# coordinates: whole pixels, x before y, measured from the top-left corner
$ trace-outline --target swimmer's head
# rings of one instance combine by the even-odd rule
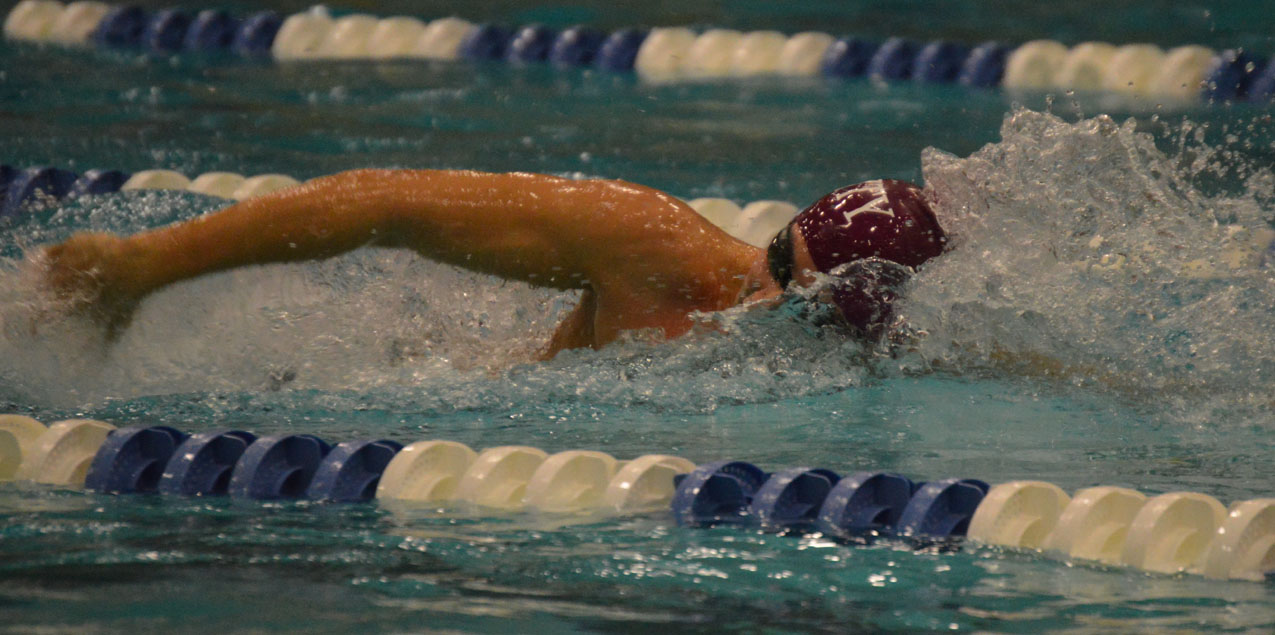
[[[869,332],[889,319],[898,288],[913,269],[942,253],[947,238],[919,187],[903,181],[875,180],[840,188],[823,197],[803,211],[772,240],[767,255],[770,272],[782,288],[787,287],[797,273],[797,249],[804,249],[816,271],[835,276],[838,280],[831,289],[831,298],[849,324]]]

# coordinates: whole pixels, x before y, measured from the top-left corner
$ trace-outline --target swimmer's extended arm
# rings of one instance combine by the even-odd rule
[[[91,300],[100,311],[125,313],[145,295],[174,282],[246,265],[324,259],[368,244],[409,248],[429,258],[485,273],[561,289],[590,289],[598,295],[594,343],[609,341],[621,329],[651,327],[686,330],[686,312],[724,308],[723,300],[750,248],[726,236],[679,201],[656,190],[617,181],[590,180],[578,181],[534,174],[496,174],[462,171],[358,170],[317,179],[297,187],[239,203],[216,213],[121,240],[102,235],[81,235],[47,250],[53,286],[65,289],[98,284],[100,295]]]

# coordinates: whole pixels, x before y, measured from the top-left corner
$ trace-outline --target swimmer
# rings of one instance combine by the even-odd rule
[[[126,327],[135,308],[148,294],[175,282],[248,265],[324,259],[365,246],[401,247],[438,262],[544,287],[581,291],[580,303],[564,318],[540,353],[543,360],[571,348],[601,348],[628,331],[644,330],[674,339],[692,329],[697,314],[775,298],[791,285],[810,286],[824,273],[836,278],[823,295],[836,306],[848,328],[875,337],[890,318],[898,286],[909,272],[942,253],[947,238],[919,188],[903,181],[879,180],[841,188],[819,199],[777,234],[766,250],[732,238],[675,197],[651,188],[614,180],[574,180],[538,174],[416,170],[356,170],[319,178],[298,186],[238,203],[215,213],[129,237],[83,232],[43,251],[46,281],[53,294],[105,325],[111,335]]]

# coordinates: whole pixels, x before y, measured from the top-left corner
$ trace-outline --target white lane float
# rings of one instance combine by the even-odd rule
[[[731,72],[734,55],[744,36],[743,32],[727,29],[711,29],[699,35],[687,52],[687,58],[682,67],[682,74],[689,78],[716,78],[728,76]]]
[[[576,450],[561,452],[550,456],[540,464],[527,482],[523,504],[540,511],[561,513],[582,511],[600,507],[607,486],[618,469],[619,462],[612,455],[595,451]]]
[[[51,0],[24,0],[13,7],[7,16],[4,23],[4,33],[7,38],[15,40],[36,41],[48,40],[54,23],[64,10],[62,3]]]
[[[1117,564],[1123,552],[1129,528],[1141,508],[1146,504],[1147,496],[1133,489],[1107,486],[1098,486],[1077,491],[1060,516],[1056,526],[1042,546],[1045,551],[1054,552],[1064,557],[1096,561],[1108,564]]]
[[[1234,503],[1214,536],[1204,560],[1203,573],[1206,577],[1218,579],[1238,579],[1254,581],[1264,581],[1267,575],[1275,571],[1275,499],[1267,498]]]
[[[1163,573],[1175,573],[1192,570],[1201,565],[1210,541],[1226,516],[1226,508],[1213,497],[1195,492],[1173,492],[1152,498],[1139,510],[1130,526],[1120,560],[1124,564],[1148,571]]]
[[[412,48],[411,53],[412,57],[437,60],[455,60],[459,58],[459,52],[461,45],[465,39],[477,27],[472,23],[456,17],[447,17],[431,21],[426,27]]]
[[[1151,84],[1150,90],[1152,94],[1171,97],[1182,100],[1198,100],[1212,65],[1217,56],[1216,50],[1201,46],[1189,45],[1172,48],[1166,53],[1161,67]]]
[[[109,423],[88,419],[75,419],[55,422],[31,444],[29,451],[24,453],[23,461],[16,478],[42,483],[74,487],[82,487],[90,464],[107,436],[115,427]]]
[[[687,474],[695,469],[695,464],[684,458],[666,455],[644,455],[624,464],[607,485],[602,500],[603,506],[620,513],[633,513],[654,511],[667,508],[675,492],[674,477],[680,474]]]
[[[187,188],[190,191],[212,196],[229,199],[233,198],[233,193],[245,182],[245,177],[241,174],[229,172],[207,172],[192,180]]]
[[[43,424],[32,418],[19,415],[0,415],[0,481],[12,480],[18,472],[22,464],[24,456],[28,456],[36,441],[47,429]]]
[[[786,201],[763,200],[752,202],[743,207],[736,222],[734,236],[756,247],[764,247],[768,245],[776,233],[791,221],[799,211],[795,205]]]
[[[246,178],[233,192],[231,196],[234,200],[245,200],[297,185],[299,181],[289,176],[281,174],[265,174]]]
[[[820,32],[804,32],[795,34],[788,39],[779,53],[775,71],[781,75],[790,76],[815,76],[819,74],[823,57],[834,41],[833,36]]]
[[[368,58],[371,38],[380,21],[371,15],[355,14],[342,17],[334,21],[315,52],[315,57],[322,59],[361,59]]]
[[[733,229],[738,219],[741,209],[739,205],[728,199],[722,198],[706,197],[690,200],[687,204],[708,221],[727,232],[733,234]]]
[[[1086,91],[1103,90],[1105,75],[1116,50],[1116,46],[1102,42],[1087,42],[1072,47],[1065,58],[1054,79],[1055,84],[1061,88]]]
[[[390,59],[411,57],[414,47],[425,31],[427,26],[425,22],[411,17],[400,16],[379,20],[369,36],[366,51],[368,57],[375,59]]]
[[[788,39],[785,35],[777,31],[756,31],[745,34],[739,43],[731,61],[731,74],[738,77],[746,77],[776,73],[779,66],[779,57]]]
[[[1106,89],[1113,92],[1144,96],[1150,94],[1155,79],[1160,72],[1165,60],[1165,52],[1157,46],[1146,44],[1133,44],[1119,47],[1111,57],[1103,83]]]
[[[1032,549],[1040,548],[1058,524],[1060,516],[1070,501],[1070,497],[1059,487],[1050,483],[1038,481],[1015,481],[999,484],[991,489],[980,503],[970,522],[967,535],[972,539],[991,544]]]
[[[308,11],[291,15],[285,19],[276,35],[271,48],[271,53],[276,60],[287,61],[314,59],[320,56],[321,49],[334,25],[334,21],[328,13],[319,6]]]
[[[542,450],[527,446],[500,446],[487,449],[478,455],[462,477],[457,487],[456,495],[457,499],[488,507],[521,510],[528,482],[536,470],[549,456]]]
[[[459,482],[478,456],[476,452],[464,444],[448,441],[422,441],[405,446],[388,464],[379,482],[376,495],[377,499],[391,499],[424,502],[440,502],[456,499]]]
[[[1068,53],[1068,49],[1060,43],[1050,40],[1035,40],[1022,45],[1010,53],[1007,59],[1002,84],[1005,88],[1037,90],[1056,87],[1056,77]]]
[[[697,38],[696,34],[688,28],[653,28],[638,50],[634,65],[634,69],[640,77],[652,81],[666,81],[680,77],[684,67],[690,59],[689,53]]]
[[[191,180],[183,174],[172,170],[158,169],[154,170],[147,170],[135,173],[120,187],[120,191],[161,189],[166,190],[185,190],[190,186]]]
[[[103,2],[85,1],[69,3],[52,24],[48,36],[49,40],[67,46],[82,46],[88,43],[93,33],[102,20],[111,11],[111,6]]]

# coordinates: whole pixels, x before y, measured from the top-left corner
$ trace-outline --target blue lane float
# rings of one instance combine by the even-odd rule
[[[902,512],[894,529],[899,535],[941,537],[962,536],[966,534],[970,521],[989,488],[987,483],[972,479],[948,479],[924,484],[917,489]]]
[[[174,451],[174,455],[166,466],[157,488],[160,493],[185,496],[220,496],[228,493],[231,476],[236,465],[248,447],[258,438],[250,432],[234,430],[197,433],[188,438]]]
[[[193,20],[192,14],[180,9],[165,9],[155,13],[147,21],[142,33],[141,42],[143,47],[153,52],[162,54],[173,53],[181,50],[187,34]]]
[[[672,505],[674,519],[682,526],[751,525],[772,532],[795,533],[819,531],[837,539],[859,539],[879,535],[926,538],[964,537],[972,517],[990,486],[980,480],[955,478],[920,484],[896,474],[863,472],[842,478],[830,470],[804,467],[784,469],[769,475],[753,464],[741,461],[721,461],[702,465],[679,481]]]
[[[116,170],[89,169],[82,174],[50,166],[36,166],[20,169],[7,165],[0,165],[0,218],[12,218],[21,214],[24,209],[34,205],[83,196],[112,193],[118,191],[130,178],[131,174]]]
[[[110,193],[118,191],[128,180],[132,174],[116,170],[92,169],[84,172],[74,183],[67,194],[68,197],[75,197]]]
[[[912,77],[914,81],[926,83],[949,83],[954,81],[962,69],[964,62],[969,56],[970,49],[966,46],[958,43],[947,41],[936,41],[925,45],[917,54],[913,62]]]
[[[269,56],[272,44],[283,23],[283,17],[272,11],[264,11],[252,15],[242,21],[231,40],[231,50],[244,57],[253,58],[264,58]]]
[[[483,24],[474,29],[461,43],[459,53],[463,59],[474,61],[490,61],[500,59],[505,56],[511,35],[509,30],[501,26],[490,24]]]
[[[907,39],[897,38],[891,38],[884,42],[872,57],[867,66],[866,73],[870,78],[881,80],[897,81],[908,79],[912,76],[913,63],[920,48],[917,43]]]
[[[548,54],[558,35],[556,31],[540,24],[533,24],[521,27],[512,34],[507,45],[504,57],[509,62],[517,64],[526,64],[542,62],[546,61]]]
[[[16,216],[28,205],[43,200],[55,201],[68,195],[79,176],[73,172],[53,167],[33,167],[23,170],[11,170],[11,175],[4,189],[4,196],[0,203],[0,218]]]
[[[187,31],[182,43],[182,48],[187,51],[205,53],[224,50],[228,48],[233,41],[239,25],[238,21],[227,12],[222,10],[204,10],[196,14]]]
[[[836,473],[829,470],[804,467],[795,467],[773,473],[755,494],[748,510],[749,514],[763,530],[775,532],[803,532],[813,529],[815,518],[833,486],[841,479]]]
[[[107,493],[139,493],[156,491],[166,466],[179,445],[186,439],[187,435],[169,426],[121,428],[111,431],[93,459],[86,476],[85,485],[87,489]]]
[[[278,435],[260,438],[246,449],[234,468],[229,482],[228,493],[231,497],[260,500],[293,499],[303,497],[322,460],[331,450],[330,444],[316,436],[302,434],[298,435]]]
[[[856,37],[847,37],[835,40],[826,51],[821,61],[820,72],[825,77],[845,79],[863,77],[867,72],[868,66],[879,48],[879,44]]]
[[[264,11],[239,19],[222,10],[205,10],[193,15],[183,9],[166,9],[151,13],[137,6],[127,5],[111,8],[92,32],[89,40],[100,48],[127,49],[143,49],[162,54],[170,54],[180,51],[208,53],[230,50],[244,57],[262,57],[268,55],[274,39],[282,23],[281,15],[271,11]]]
[[[335,502],[357,502],[371,500],[375,495],[380,478],[390,461],[404,447],[400,443],[390,440],[345,441],[332,449],[323,459],[305,492],[306,498]]]
[[[584,26],[575,26],[562,31],[554,41],[547,55],[547,60],[554,65],[567,67],[574,66],[587,66],[593,63],[606,38],[606,34],[601,31]]]
[[[1220,102],[1240,101],[1248,98],[1250,87],[1264,69],[1264,63],[1245,51],[1230,49],[1221,52],[1213,61],[1205,81],[1204,96],[1210,100]]]
[[[8,188],[13,179],[19,171],[11,166],[0,164],[0,206],[7,197]]]
[[[825,498],[815,521],[816,529],[828,535],[840,538],[860,538],[886,531],[896,526],[917,487],[911,480],[901,475],[890,473],[859,472],[838,480]]]
[[[149,19],[148,14],[138,6],[120,6],[112,9],[99,23],[92,36],[92,41],[103,48],[134,48],[139,46]]]
[[[1249,101],[1260,103],[1269,103],[1275,100],[1275,58],[1271,58],[1265,65],[1264,69],[1256,73],[1254,78],[1249,86],[1247,97]]]
[[[1007,57],[1011,49],[1006,45],[996,42],[985,42],[975,47],[966,58],[956,79],[962,85],[978,88],[992,88],[999,85],[1003,77]]]
[[[633,70],[637,55],[649,33],[646,29],[627,28],[613,32],[604,40],[595,57],[593,63],[596,68],[605,71],[618,73],[629,72]]]
[[[757,491],[767,479],[767,474],[751,463],[740,461],[720,461],[702,465],[680,479],[671,505],[674,518],[680,526],[709,526],[721,524],[743,524],[749,521],[748,510]]]

